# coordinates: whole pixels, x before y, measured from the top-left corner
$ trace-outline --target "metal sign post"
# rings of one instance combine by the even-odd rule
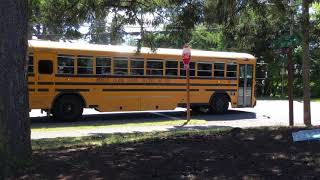
[[[183,51],[182,55],[183,59],[184,67],[186,71],[186,82],[187,102],[186,101],[187,107],[187,119],[186,123],[182,124],[184,125],[188,124],[188,123],[190,120],[190,77],[189,66],[191,58],[191,50],[189,46],[189,45],[186,44],[183,49]]]

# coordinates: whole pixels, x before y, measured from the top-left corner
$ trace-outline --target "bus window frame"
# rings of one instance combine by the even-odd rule
[[[165,66],[164,64],[165,70],[165,76],[172,77],[178,77],[179,75],[179,64],[180,62],[175,59],[167,59],[169,60],[165,60]],[[176,68],[168,68],[167,66],[167,62],[175,62],[177,64]],[[176,75],[169,75],[167,74],[167,70],[176,70]]]
[[[145,76],[145,71],[146,73],[145,68],[145,63],[146,65],[145,60],[144,58],[130,58],[130,76]],[[143,66],[141,69],[140,67],[138,68],[132,67],[132,62],[134,61],[143,62]],[[132,70],[141,70],[143,71],[143,75],[132,74]]]
[[[236,63],[226,63],[225,67],[226,65],[226,78],[237,78],[238,74],[238,64]],[[235,71],[228,71],[228,65],[234,65],[235,67]],[[232,72],[236,74],[235,75],[234,77],[230,77],[228,76],[228,72]]]
[[[118,76],[128,76],[129,74],[129,58],[127,57],[113,57],[112,67],[112,71],[113,75]],[[116,61],[124,61],[128,62],[126,64],[127,68],[117,68],[115,67],[116,63]],[[116,74],[116,69],[118,70],[122,70],[126,69],[127,70],[126,74]]]
[[[213,62],[213,74],[214,72],[213,77],[216,78],[225,78],[226,74],[225,75],[226,69],[225,70],[226,66],[226,62]],[[223,70],[217,69],[219,70],[216,70],[215,65],[216,64],[223,64]],[[216,76],[215,73],[216,71],[221,72],[223,72],[223,76]]]
[[[197,67],[196,70],[197,68],[197,77],[202,78],[212,78],[213,76],[212,69],[213,71],[213,64],[215,63],[211,62],[205,61],[201,61],[196,63]],[[211,69],[209,70],[199,70],[199,66],[198,65],[200,64],[207,64],[211,65]],[[199,76],[199,71],[202,72],[210,72],[211,74],[211,76]]]
[[[27,73],[28,75],[32,75],[35,74],[35,58],[34,53],[29,53],[27,57]],[[32,64],[30,64],[30,57],[32,57]],[[32,72],[29,72],[29,68],[32,67]]]
[[[191,69],[189,69],[190,75],[190,77],[197,77],[197,76],[196,72],[197,74],[196,66],[197,68],[196,62],[194,61],[189,63],[195,63],[194,65],[194,69],[189,68]],[[180,63],[179,77],[186,77],[186,75],[182,75],[181,71],[182,72],[186,73],[185,72],[184,65],[182,61],[180,61],[179,65]],[[194,75],[192,75],[190,71],[194,71]]]
[[[76,70],[76,56],[74,55],[61,54],[57,54],[57,63],[56,74],[61,75],[75,75],[76,73],[75,74]],[[69,58],[73,60],[73,66],[68,66],[64,65],[60,66],[59,63],[59,57]],[[68,68],[73,67],[73,73],[61,73],[59,72],[60,68],[60,67],[64,67],[62,68],[66,67]]]
[[[162,59],[146,59],[146,76],[157,76],[161,77],[159,76],[164,76],[164,60]],[[161,62],[162,64],[162,69],[149,68],[148,66],[148,62]],[[148,74],[148,73],[150,69],[152,73],[152,70],[156,71],[160,71],[160,70],[162,71],[161,75]]]
[[[77,75],[80,75],[80,76],[82,75],[86,76],[84,75],[93,75],[94,73],[94,58],[95,57],[91,56],[78,55],[76,60],[77,62]],[[91,65],[92,65],[90,69],[91,69],[91,73],[87,73],[83,74],[83,73],[80,74],[79,72],[79,68],[89,68],[86,66],[79,66],[79,60],[80,60],[83,59],[88,59],[86,60],[90,59],[91,61]]]
[[[100,76],[101,74],[101,76],[106,75],[112,75],[112,57],[108,56],[97,56],[93,59],[95,59],[95,72],[96,70],[95,74]],[[97,59],[100,59],[98,58],[105,59],[106,59],[110,61],[110,65],[108,66],[98,66]],[[110,72],[108,73],[104,73],[98,74],[97,68],[110,68]]]

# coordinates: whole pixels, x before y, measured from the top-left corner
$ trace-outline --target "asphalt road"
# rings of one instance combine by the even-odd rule
[[[208,124],[199,126],[189,126],[183,127],[169,126],[127,127],[107,128],[103,129],[99,128],[88,130],[81,130],[74,132],[31,132],[32,139],[77,136],[86,136],[99,133],[118,133],[139,132],[162,131],[181,129],[193,129],[211,127],[246,127],[269,126],[288,126],[288,101],[272,100],[262,100],[257,102],[257,106],[254,108],[242,108],[230,109],[226,115],[199,114],[191,117],[194,119],[206,120]],[[184,119],[186,114],[185,115],[184,109],[177,109],[173,111],[159,111],[137,112],[124,112],[100,113],[91,109],[85,109],[83,118],[78,122],[74,122],[74,124],[84,123],[86,124],[90,124],[90,122],[108,121],[116,124],[120,122],[143,122],[155,120]],[[32,125],[42,126],[49,125],[53,125],[57,124],[61,126],[62,122],[56,122],[49,118],[45,117],[45,114],[41,114],[40,110],[33,110],[30,114]],[[295,101],[294,104],[294,117],[295,125],[299,126],[303,126],[303,103]],[[320,125],[320,103],[312,102],[311,107],[312,124],[316,126]]]

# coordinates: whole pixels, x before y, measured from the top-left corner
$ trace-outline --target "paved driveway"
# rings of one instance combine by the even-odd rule
[[[225,125],[235,127],[244,127],[267,126],[279,126],[277,125],[285,126],[289,126],[289,106],[288,101],[278,100],[259,100],[255,108],[238,108],[232,109],[228,115],[213,116],[211,121],[208,122],[208,124],[217,125]],[[303,126],[303,102],[294,101],[294,124],[298,126]],[[311,102],[311,107],[312,125],[320,125],[320,102]]]
[[[230,109],[228,113],[223,115],[194,115],[192,119],[202,119],[207,121],[207,124],[202,126],[190,126],[184,127],[184,129],[205,128],[208,126],[215,127],[246,127],[269,126],[288,126],[288,101],[272,100],[263,100],[257,102],[257,106],[253,108]],[[185,118],[185,114],[182,109],[177,109],[174,111],[159,111],[137,112],[124,112],[100,113],[91,109],[86,109],[81,122],[75,122],[75,124],[82,123],[88,123],[95,121],[105,121],[117,123],[120,121],[135,122],[142,122],[161,119],[181,119]],[[99,133],[115,133],[120,132],[124,133],[131,132],[139,132],[162,131],[181,129],[181,127],[169,126],[158,126],[138,127],[133,127],[101,128],[99,128],[88,130],[79,130],[75,132],[32,132],[32,139],[77,136],[86,136]],[[51,125],[57,123],[48,118],[44,117],[44,114],[41,114],[39,110],[34,110],[30,113],[32,125],[44,125],[49,124]],[[294,104],[294,111],[295,125],[302,126],[303,124],[303,103],[295,101]],[[320,125],[320,103],[312,102],[311,104],[312,120],[312,125]]]

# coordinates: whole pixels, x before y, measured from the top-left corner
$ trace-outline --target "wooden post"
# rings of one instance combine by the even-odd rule
[[[191,57],[191,50],[188,44],[185,44],[183,48],[182,56],[183,60],[184,67],[186,71],[186,89],[187,95],[186,99],[187,111],[187,121],[181,126],[183,126],[189,123],[190,119],[190,73],[189,69]]]
[[[288,61],[288,68],[287,66],[288,72],[288,90],[289,108],[289,126],[294,126],[293,106],[293,47],[291,44],[288,51],[288,57],[287,55]],[[290,35],[292,38],[293,33],[294,13],[293,9],[294,7],[294,0],[291,0],[290,3],[291,20],[290,31]]]
[[[294,122],[293,109],[293,70],[292,49],[294,48],[290,47],[289,46],[288,55],[288,90],[289,108],[289,126],[294,126]]]

